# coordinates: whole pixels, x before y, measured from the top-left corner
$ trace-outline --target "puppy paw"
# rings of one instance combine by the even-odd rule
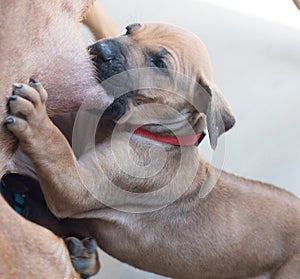
[[[98,257],[97,249],[97,245],[96,241],[92,238],[85,238],[80,240],[74,237],[65,238],[65,242],[68,248],[71,258],[72,263],[74,268],[80,275],[82,279],[87,279],[96,274],[100,269],[100,263]]]
[[[46,109],[46,103],[48,96],[46,91],[36,78],[31,78],[29,84],[14,83],[13,88],[13,92],[8,101],[8,107],[10,115],[5,119],[4,123],[7,127],[20,141],[20,143],[29,143],[34,140],[36,135],[41,135],[51,122],[47,114]]]

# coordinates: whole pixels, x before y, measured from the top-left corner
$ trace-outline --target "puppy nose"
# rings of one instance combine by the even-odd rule
[[[103,42],[98,42],[88,47],[88,50],[91,55],[94,55],[98,57],[96,58],[100,58],[105,62],[109,61],[115,58],[112,51],[110,47],[107,43]]]

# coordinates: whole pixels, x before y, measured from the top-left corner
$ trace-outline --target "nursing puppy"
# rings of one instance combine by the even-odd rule
[[[271,185],[238,177],[216,169],[203,159],[195,146],[207,124],[211,145],[216,148],[218,137],[232,127],[235,121],[228,104],[214,83],[212,69],[207,52],[201,41],[192,34],[175,26],[151,23],[130,25],[125,35],[115,39],[101,41],[90,47],[90,52],[97,67],[100,80],[108,80],[103,84],[107,91],[116,93],[123,85],[124,96],[116,95],[115,104],[104,112],[104,118],[112,117],[114,121],[102,121],[94,135],[86,134],[92,141],[85,141],[86,131],[79,130],[80,141],[88,144],[76,147],[76,157],[64,136],[48,118],[45,107],[47,93],[38,81],[17,86],[14,91],[15,97],[8,103],[12,114],[6,120],[7,127],[19,139],[21,148],[33,161],[47,204],[52,212],[59,218],[82,218],[82,227],[88,230],[106,252],[123,261],[142,269],[175,278],[209,279],[224,278],[236,279],[253,277],[279,279],[299,279],[300,269],[300,202],[295,196]],[[78,122],[82,121],[83,127],[97,123],[97,116],[92,115],[100,111],[96,109],[78,112]],[[125,79],[121,76],[113,77],[126,70]],[[96,146],[89,145],[95,139]]]

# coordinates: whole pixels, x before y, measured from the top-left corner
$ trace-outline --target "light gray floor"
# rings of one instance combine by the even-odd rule
[[[234,129],[226,135],[225,140],[226,155],[224,169],[239,175],[272,183],[289,190],[300,196],[299,174],[300,168],[300,35],[300,29],[293,29],[256,18],[239,14],[204,3],[191,0],[180,1],[176,0],[129,0],[125,1],[115,0],[102,0],[101,3],[111,17],[116,21],[122,32],[127,24],[140,21],[162,21],[176,24],[195,32],[205,43],[208,48],[214,66],[216,82],[232,105],[237,119],[237,123]],[[131,279],[162,278],[130,268],[104,255],[101,258],[103,267],[100,274],[95,278],[102,279]],[[209,154],[207,140],[202,147],[204,154]]]

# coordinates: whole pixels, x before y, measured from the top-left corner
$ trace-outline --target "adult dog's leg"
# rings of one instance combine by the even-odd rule
[[[47,93],[39,82],[35,79],[31,79],[29,85],[23,84],[15,84],[13,94],[9,100],[9,107],[11,116],[7,117],[5,122],[8,128],[19,140],[20,147],[32,160],[37,173],[42,190],[49,208],[56,216],[61,218],[74,216],[77,213],[81,213],[99,206],[99,202],[92,196],[82,181],[86,181],[90,185],[94,185],[95,181],[88,168],[79,164],[70,146],[64,136],[52,122],[47,115],[45,103],[47,99]]]
[[[89,27],[95,37],[96,41],[104,38],[115,37],[119,35],[115,26],[112,19],[104,12],[99,4],[100,3],[95,2],[89,9],[85,17],[83,22]]]
[[[1,249],[0,258],[0,278],[12,278],[16,279],[25,278],[57,278],[80,279],[79,274],[75,273],[70,260],[70,256],[62,239],[56,236],[48,230],[26,220],[10,208],[0,194],[0,224],[1,228],[0,235],[0,245]]]
[[[92,238],[86,237],[81,240],[74,237],[65,237],[75,234],[81,238],[90,234],[81,227],[83,226],[78,226],[78,223],[73,223],[78,220],[61,220],[52,215],[46,205],[38,183],[38,182],[28,177],[15,174],[7,174],[0,183],[0,192],[12,208],[20,214],[15,217],[15,223],[19,219],[21,215],[30,221],[48,229],[60,237],[64,237],[65,242],[69,251],[74,269],[80,274],[81,278],[88,278],[99,271],[100,265],[96,249],[97,247],[96,241]],[[15,228],[19,227],[16,223]]]

